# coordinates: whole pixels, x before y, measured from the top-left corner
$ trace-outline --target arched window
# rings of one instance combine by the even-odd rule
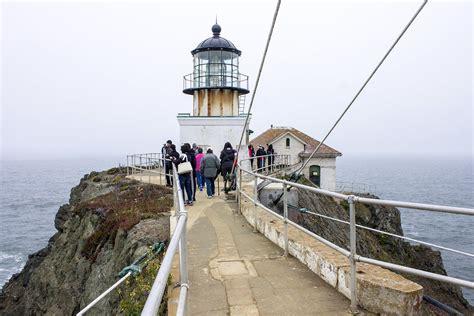
[[[286,138],[286,147],[289,148],[290,148],[290,138]]]

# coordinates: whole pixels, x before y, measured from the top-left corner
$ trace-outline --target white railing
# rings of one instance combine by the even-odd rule
[[[377,194],[376,191],[376,186],[372,184],[361,183],[355,182],[340,182],[338,181],[336,185],[336,191],[342,193],[348,193],[346,192],[354,193]]]
[[[174,186],[177,197],[177,207],[176,212],[177,220],[177,224],[166,253],[145,304],[143,309],[141,315],[156,315],[158,311],[163,298],[164,292],[168,283],[168,279],[171,271],[173,258],[179,247],[180,287],[180,293],[177,311],[177,315],[185,315],[188,285],[187,260],[187,230],[186,232],[187,216],[183,196],[177,175],[176,167],[172,163],[174,178]]]
[[[285,154],[267,154],[269,155],[256,156],[243,160],[252,161],[254,162],[250,164],[252,171],[266,174],[270,174],[277,171],[287,168],[291,165],[291,155]],[[259,167],[260,163],[262,165]],[[259,164],[259,160],[261,161]]]
[[[187,234],[186,230],[187,220],[187,213],[185,206],[177,172],[175,165],[171,163],[171,169],[172,173],[165,174],[165,166],[168,159],[163,159],[159,153],[148,153],[146,154],[137,154],[127,156],[127,175],[137,177],[143,182],[143,177],[148,176],[148,180],[151,184],[151,176],[158,176],[160,184],[162,176],[168,176],[173,177],[173,183],[175,214],[177,218],[177,223],[159,270],[142,311],[142,315],[156,315],[161,304],[171,270],[173,258],[179,247],[180,287],[180,293],[177,310],[177,315],[184,315],[186,310],[188,284],[187,261]],[[81,316],[129,277],[133,274],[129,272],[89,304],[76,315]]]
[[[329,191],[284,180],[260,174],[254,171],[246,170],[243,166],[240,161],[237,170],[237,196],[239,211],[241,213],[242,203],[242,195],[254,203],[254,231],[257,232],[257,208],[260,208],[272,214],[284,222],[284,226],[285,256],[288,256],[288,224],[306,233],[319,241],[349,258],[350,262],[350,274],[351,278],[350,287],[351,309],[356,311],[357,307],[356,278],[356,262],[363,262],[375,265],[392,270],[415,275],[472,289],[474,289],[474,282],[462,279],[425,271],[383,261],[361,256],[356,253],[356,228],[365,229],[378,233],[388,234],[390,236],[409,240],[467,256],[474,257],[474,254],[452,249],[438,245],[432,244],[398,235],[385,232],[361,225],[356,225],[355,216],[357,203],[389,206],[436,212],[441,212],[456,215],[474,216],[474,209],[397,201],[364,198],[353,195],[348,195]],[[320,194],[341,200],[346,200],[349,205],[349,222],[343,220],[342,222],[349,225],[350,241],[349,251],[329,241],[288,219],[288,207],[287,190],[292,187]],[[258,201],[257,182],[259,178],[265,181],[282,184],[283,188],[283,216],[277,213]],[[253,177],[254,187],[253,197],[242,189],[242,179],[244,175]],[[341,221],[341,220],[312,212],[305,211],[313,215],[321,216],[330,220]]]

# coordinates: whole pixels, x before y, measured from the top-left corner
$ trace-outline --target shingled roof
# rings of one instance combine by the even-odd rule
[[[311,137],[304,133],[294,128],[290,127],[272,127],[267,130],[250,141],[250,142],[256,149],[258,145],[266,146],[273,143],[284,136],[289,133],[296,138],[306,145],[305,151],[299,153],[299,157],[308,157],[312,152],[320,143],[320,142]],[[338,151],[324,144],[323,144],[315,155],[315,157],[335,157],[343,155]]]

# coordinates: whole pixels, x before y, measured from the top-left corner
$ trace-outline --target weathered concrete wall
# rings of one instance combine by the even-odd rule
[[[211,146],[218,157],[220,152],[223,148],[225,142],[229,142],[235,147],[239,144],[240,138],[245,122],[245,117],[210,117],[188,116],[178,116],[178,121],[180,128],[180,139],[178,145],[180,145],[186,142],[191,144],[195,143],[199,146],[205,149]],[[248,156],[246,152],[246,145],[244,142],[244,149],[240,157],[244,157]]]
[[[282,194],[283,184],[279,183],[270,183],[259,191],[259,201],[264,205],[268,205],[277,199]],[[298,192],[295,190],[290,190],[288,193],[288,204],[298,207]],[[260,183],[261,181],[257,182]]]
[[[308,179],[310,179],[309,170],[312,165],[320,165],[320,188],[325,190],[334,191],[336,190],[336,158],[311,158],[310,162],[306,166],[303,171],[304,176]]]
[[[238,116],[238,91],[227,89],[204,89],[202,90],[197,90],[194,92],[193,105],[193,116]]]
[[[273,143],[273,147],[276,154],[281,154],[290,155],[291,159],[290,164],[294,164],[300,161],[300,159],[297,155],[301,152],[304,151],[304,144],[302,143],[290,134],[289,134]],[[290,138],[290,145],[288,148],[286,145],[286,138]],[[259,144],[265,146],[266,149],[266,144]]]
[[[388,315],[419,315],[423,292],[423,288],[419,285],[400,276],[388,270],[368,264],[357,263],[357,281],[358,305],[370,312]],[[306,265],[316,274],[344,295],[350,299],[350,264],[348,258],[297,229],[289,226],[288,230],[289,246],[289,253]],[[284,226],[282,222],[262,209],[257,208],[257,230],[280,247],[284,248]],[[242,214],[251,225],[255,223],[255,211],[254,204],[244,197],[242,201]],[[246,193],[252,196],[253,188],[252,184],[247,184],[243,186]]]

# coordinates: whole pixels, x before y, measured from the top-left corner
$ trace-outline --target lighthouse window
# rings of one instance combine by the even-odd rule
[[[289,148],[290,148],[290,138],[286,138],[286,147]]]
[[[201,52],[194,55],[193,86],[195,88],[210,87],[220,87],[224,86],[233,87],[240,87],[238,64],[238,54],[232,52],[221,50],[210,50]]]

